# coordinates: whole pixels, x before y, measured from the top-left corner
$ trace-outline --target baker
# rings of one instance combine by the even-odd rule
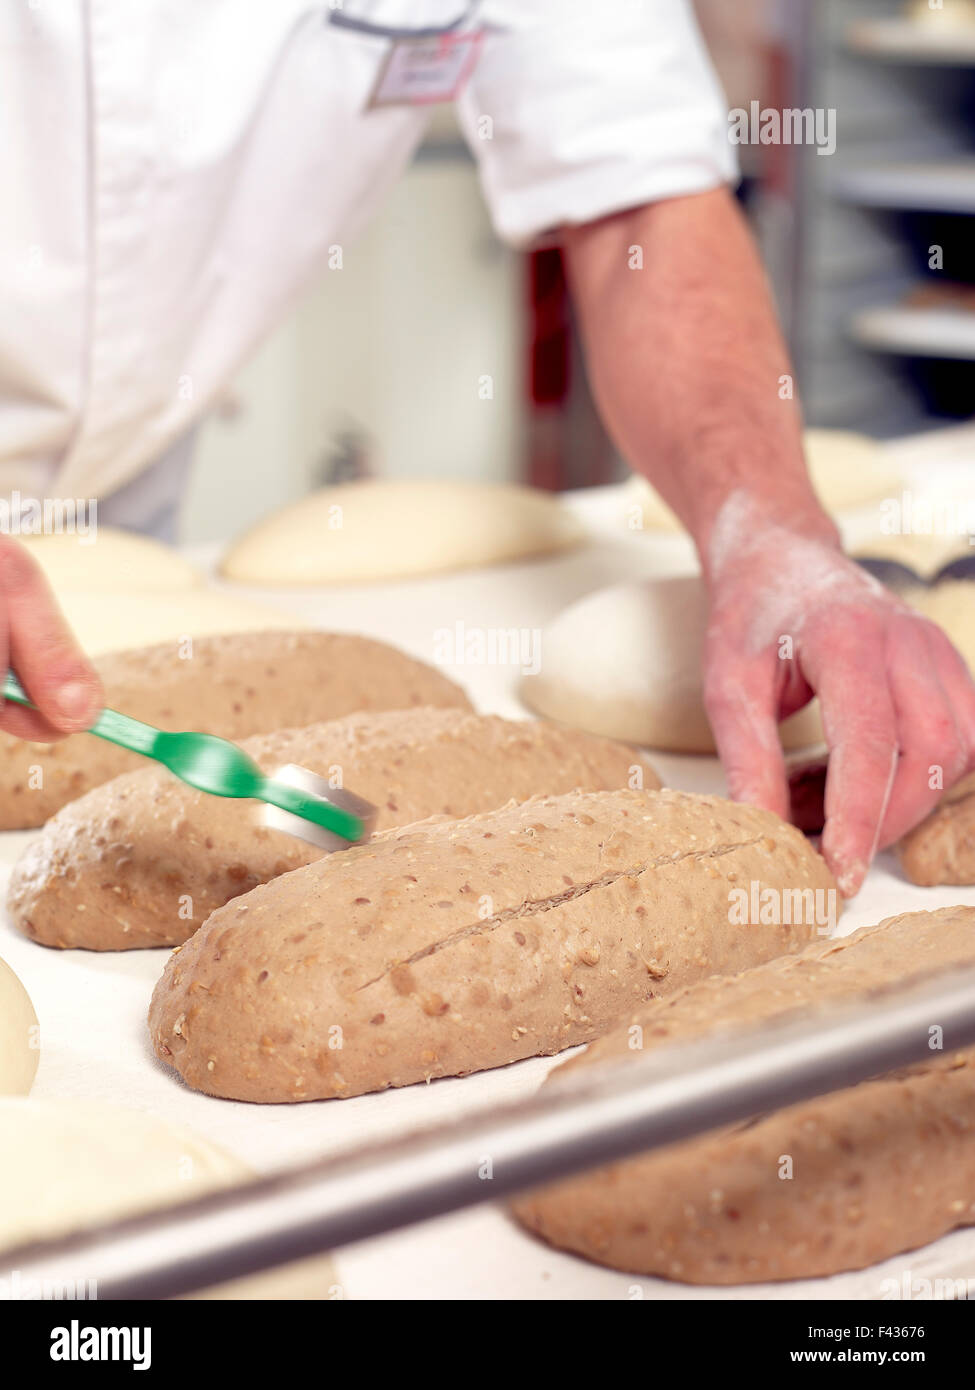
[[[193,426],[241,361],[330,254],[359,231],[421,141],[432,101],[455,98],[498,234],[520,248],[552,234],[561,240],[601,417],[627,460],[649,478],[694,537],[711,600],[705,700],[732,794],[786,814],[789,802],[776,722],[818,693],[831,752],[823,849],[846,894],[857,891],[873,853],[922,819],[947,787],[974,764],[975,686],[942,631],[906,608],[843,555],[835,527],[817,503],[803,462],[798,405],[779,384],[792,373],[758,257],[729,186],[736,172],[724,106],[687,0],[343,0],[243,5],[232,0],[160,0],[134,8],[117,0],[68,0],[0,9],[1,144],[5,211],[0,227],[0,494],[99,498],[99,520],[169,534],[190,457]],[[40,713],[4,707],[0,725],[19,736],[50,739],[86,727],[100,699],[98,683],[20,545],[0,535],[0,632]]]

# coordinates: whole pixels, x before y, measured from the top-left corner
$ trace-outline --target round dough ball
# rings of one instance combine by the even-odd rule
[[[156,540],[112,527],[97,527],[91,540],[72,534],[30,536],[19,538],[43,571],[55,592],[60,595],[79,590],[109,594],[164,593],[194,589],[202,585],[203,579],[199,571],[174,549]]]
[[[882,445],[864,435],[840,430],[810,429],[804,433],[804,445],[810,476],[818,498],[826,511],[836,513],[860,507],[893,494],[903,486],[903,476],[899,468],[889,460]],[[676,517],[643,476],[635,475],[627,482],[625,493],[625,519],[628,529],[671,530],[682,529]],[[642,529],[638,513],[634,524],[633,507],[642,510]]]
[[[79,592],[59,595],[59,603],[83,649],[91,656],[193,637],[240,632],[280,629],[292,630],[309,627],[307,621],[272,607],[212,590],[201,589],[170,596],[155,594],[95,594]]]
[[[975,675],[975,581],[947,580],[930,589],[920,588],[906,591],[902,596],[910,605],[943,628],[966,662],[971,672]]]
[[[272,586],[308,586],[390,580],[502,563],[567,549],[578,543],[584,532],[574,516],[547,492],[512,485],[429,479],[363,481],[327,488],[288,507],[258,524],[230,547],[221,565],[224,576],[240,582]]]
[[[4,961],[0,959],[0,1095],[25,1095],[29,1092],[37,1070],[39,1060],[38,1037],[38,1020],[29,996],[18,977]]]
[[[0,1250],[36,1239],[53,1238],[97,1223],[140,1213],[179,1200],[189,1200],[254,1176],[248,1166],[194,1133],[149,1114],[112,1107],[89,1101],[0,1098]],[[283,1298],[326,1299],[340,1296],[334,1267],[328,1257],[317,1257],[286,1268],[218,1286],[193,1297],[278,1299]],[[0,1255],[0,1279],[10,1279],[10,1272]],[[296,1288],[294,1272],[302,1271]]]
[[[687,753],[714,753],[715,747],[702,698],[702,657],[707,611],[703,583],[697,576],[678,576],[637,583],[623,584],[596,591],[569,607],[542,633],[540,672],[524,677],[521,688],[525,701],[540,714],[595,733],[663,750]],[[818,711],[811,705],[782,723],[783,746],[797,749],[822,741]]]

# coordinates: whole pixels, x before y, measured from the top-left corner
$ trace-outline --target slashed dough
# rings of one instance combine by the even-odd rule
[[[706,621],[706,599],[699,577],[680,576],[614,586],[594,592],[567,608],[542,634],[540,671],[523,679],[521,693],[527,704],[539,713],[595,733],[654,748],[691,753],[714,753],[714,743],[702,701],[702,652]],[[782,738],[787,748],[805,747],[823,739],[816,706],[807,707],[782,724]]]
[[[35,1076],[39,1059],[37,1044],[37,1017],[27,992],[17,975],[4,961],[0,959],[0,1095],[25,1095],[29,1092]]]
[[[52,1238],[98,1222],[141,1213],[177,1200],[190,1200],[255,1176],[247,1165],[191,1131],[149,1114],[88,1101],[15,1098],[0,1099],[0,1250],[36,1239]],[[206,1290],[200,1297],[215,1299],[291,1299],[320,1300],[341,1297],[334,1267],[326,1255]],[[11,1275],[0,1253],[0,1280]]]
[[[886,456],[883,446],[866,436],[844,430],[812,429],[805,432],[804,441],[807,463],[814,488],[824,508],[831,513],[843,512],[886,497],[903,485],[901,470]],[[679,530],[680,523],[658,494],[642,476],[634,475],[625,486],[624,523],[629,530]]]
[[[561,551],[580,542],[583,530],[572,514],[550,495],[539,490],[511,485],[430,479],[389,479],[364,481],[326,488],[265,519],[233,544],[222,561],[222,573],[230,579],[251,584],[277,586],[307,586],[376,581],[454,571],[505,562]]]
[[[204,583],[201,573],[174,549],[156,540],[113,527],[98,526],[90,540],[70,533],[17,537],[42,569],[55,592],[61,595],[80,590],[98,593],[168,593],[198,588]]]
[[[310,624],[291,613],[254,601],[207,589],[197,589],[171,595],[154,594],[70,592],[58,594],[59,604],[82,647],[92,657],[192,637],[281,629],[292,630],[307,628]]]

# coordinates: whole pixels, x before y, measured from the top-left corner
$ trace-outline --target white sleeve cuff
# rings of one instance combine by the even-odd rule
[[[738,170],[723,95],[686,0],[657,0],[636,6],[631,0],[604,0],[597,6],[582,0],[519,0],[515,6],[497,1],[484,6],[484,18],[500,26],[486,36],[478,63],[458,106],[466,139],[478,161],[483,188],[498,235],[519,247],[562,225],[584,223],[638,204],[707,190],[735,180]]]

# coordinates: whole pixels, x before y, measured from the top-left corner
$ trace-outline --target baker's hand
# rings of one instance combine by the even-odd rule
[[[822,851],[845,897],[858,891],[875,851],[893,842],[928,814],[946,789],[975,765],[975,687],[962,658],[939,627],[913,611],[843,554],[831,540],[794,534],[787,527],[762,521],[739,496],[720,523],[707,575],[711,606],[705,656],[705,703],[733,798],[767,807],[788,819],[789,797],[777,722],[818,695],[829,753]]]
[[[103,702],[98,676],[76,644],[39,568],[20,544],[0,534],[0,678],[12,666],[29,696],[38,707],[36,711],[0,701],[0,728],[19,737],[39,741],[52,741],[89,727]]]

